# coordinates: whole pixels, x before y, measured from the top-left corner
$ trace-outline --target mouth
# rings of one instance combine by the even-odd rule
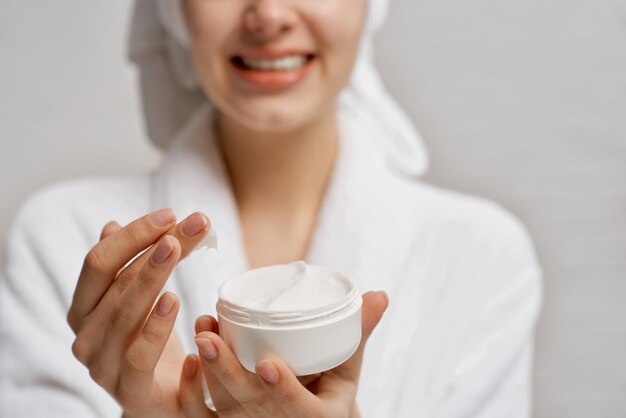
[[[294,87],[304,81],[315,66],[318,59],[317,54],[296,52],[266,53],[261,54],[255,53],[231,56],[230,62],[234,70],[233,77],[247,89],[257,92],[281,92]]]
[[[232,64],[240,70],[249,71],[276,72],[296,71],[303,68],[313,60],[315,59],[315,54],[291,54],[276,58],[256,58],[240,56],[235,56],[231,58]]]

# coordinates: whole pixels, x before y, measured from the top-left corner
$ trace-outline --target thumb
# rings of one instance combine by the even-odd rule
[[[383,291],[379,291],[377,292],[369,292],[363,295],[362,314],[362,335],[359,349],[364,346],[376,326],[377,326],[389,304],[389,300],[387,294]]]
[[[357,382],[360,374],[362,360],[365,346],[372,332],[379,322],[389,303],[387,294],[381,290],[376,292],[369,292],[363,295],[362,312],[362,336],[359,346],[354,354],[344,363],[329,372],[348,381],[355,383]]]

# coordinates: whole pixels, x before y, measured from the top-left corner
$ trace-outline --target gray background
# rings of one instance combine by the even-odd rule
[[[535,418],[626,417],[626,173],[626,0],[396,0],[388,24],[378,39],[378,62],[389,87],[418,123],[432,156],[430,182],[496,199],[523,219],[535,239],[545,271],[545,304],[538,331],[535,379]],[[54,181],[88,175],[138,173],[156,165],[160,158],[143,137],[133,71],[123,57],[129,6],[126,0],[87,2],[83,0],[0,0],[0,243],[4,238],[8,222],[23,199],[32,191]]]

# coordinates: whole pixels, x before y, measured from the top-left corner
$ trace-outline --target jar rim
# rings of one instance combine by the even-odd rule
[[[321,266],[311,266],[320,267],[336,275],[349,284],[349,291],[344,296],[329,303],[306,309],[291,309],[281,310],[256,308],[230,300],[224,293],[225,288],[231,280],[237,280],[250,271],[245,272],[228,280],[221,285],[219,291],[219,298],[216,307],[218,314],[232,321],[243,324],[251,324],[269,326],[286,326],[320,321],[334,316],[338,316],[356,305],[360,305],[361,299],[355,281],[350,277]],[[261,269],[273,266],[266,266]]]

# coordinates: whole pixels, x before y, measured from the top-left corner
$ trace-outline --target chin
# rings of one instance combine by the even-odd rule
[[[307,106],[300,103],[296,104],[290,103],[273,103],[270,101],[262,101],[251,106],[252,102],[244,106],[238,107],[238,111],[228,115],[240,124],[252,130],[260,132],[277,133],[286,133],[295,131],[311,123],[319,117],[323,110],[315,109],[314,106]]]

